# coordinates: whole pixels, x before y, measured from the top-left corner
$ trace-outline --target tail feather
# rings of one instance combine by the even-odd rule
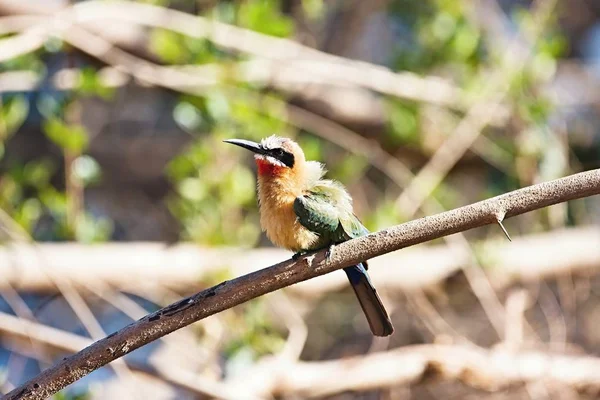
[[[350,267],[344,268],[348,278],[357,298],[366,317],[372,332],[375,336],[387,336],[392,334],[394,329],[387,313],[375,289],[370,280],[363,263]]]

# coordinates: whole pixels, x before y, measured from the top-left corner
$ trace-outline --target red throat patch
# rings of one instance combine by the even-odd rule
[[[261,159],[255,159],[258,169],[258,174],[263,176],[267,175],[268,176],[274,176],[278,175],[282,172],[283,168],[283,167],[272,164],[269,162],[265,160]]]

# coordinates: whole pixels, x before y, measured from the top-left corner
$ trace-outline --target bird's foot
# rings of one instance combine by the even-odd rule
[[[325,248],[319,248],[321,249],[311,250],[302,250],[293,254],[292,256],[292,260],[296,261],[300,258],[308,254],[315,253],[316,253],[324,249]],[[326,258],[326,261],[330,261],[333,255],[335,245],[331,244],[333,245],[328,246],[325,254]]]
[[[301,257],[309,253],[307,252],[309,251],[300,251],[295,253],[294,253],[292,257],[293,260],[296,261]]]
[[[331,259],[333,256],[335,245],[333,244],[331,244],[328,248],[325,255],[326,255],[326,258],[327,262],[331,261]]]

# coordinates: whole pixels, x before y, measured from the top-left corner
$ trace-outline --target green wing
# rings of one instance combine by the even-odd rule
[[[369,232],[352,212],[352,208],[349,198],[345,192],[342,197],[337,193],[321,188],[314,188],[316,189],[302,196],[296,198],[294,204],[294,209],[299,221],[303,226],[325,238],[332,243],[337,243],[368,234]]]
[[[350,238],[354,238],[365,235],[369,234],[369,231],[352,212],[345,218],[341,218],[340,222],[344,230]]]

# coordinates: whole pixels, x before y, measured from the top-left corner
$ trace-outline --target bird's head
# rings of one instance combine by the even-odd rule
[[[249,150],[253,152],[258,168],[259,175],[277,176],[292,173],[299,170],[305,162],[305,157],[303,152],[299,145],[291,139],[277,136],[271,136],[264,139],[259,143],[241,139],[233,139],[225,140],[225,142],[239,146]]]

